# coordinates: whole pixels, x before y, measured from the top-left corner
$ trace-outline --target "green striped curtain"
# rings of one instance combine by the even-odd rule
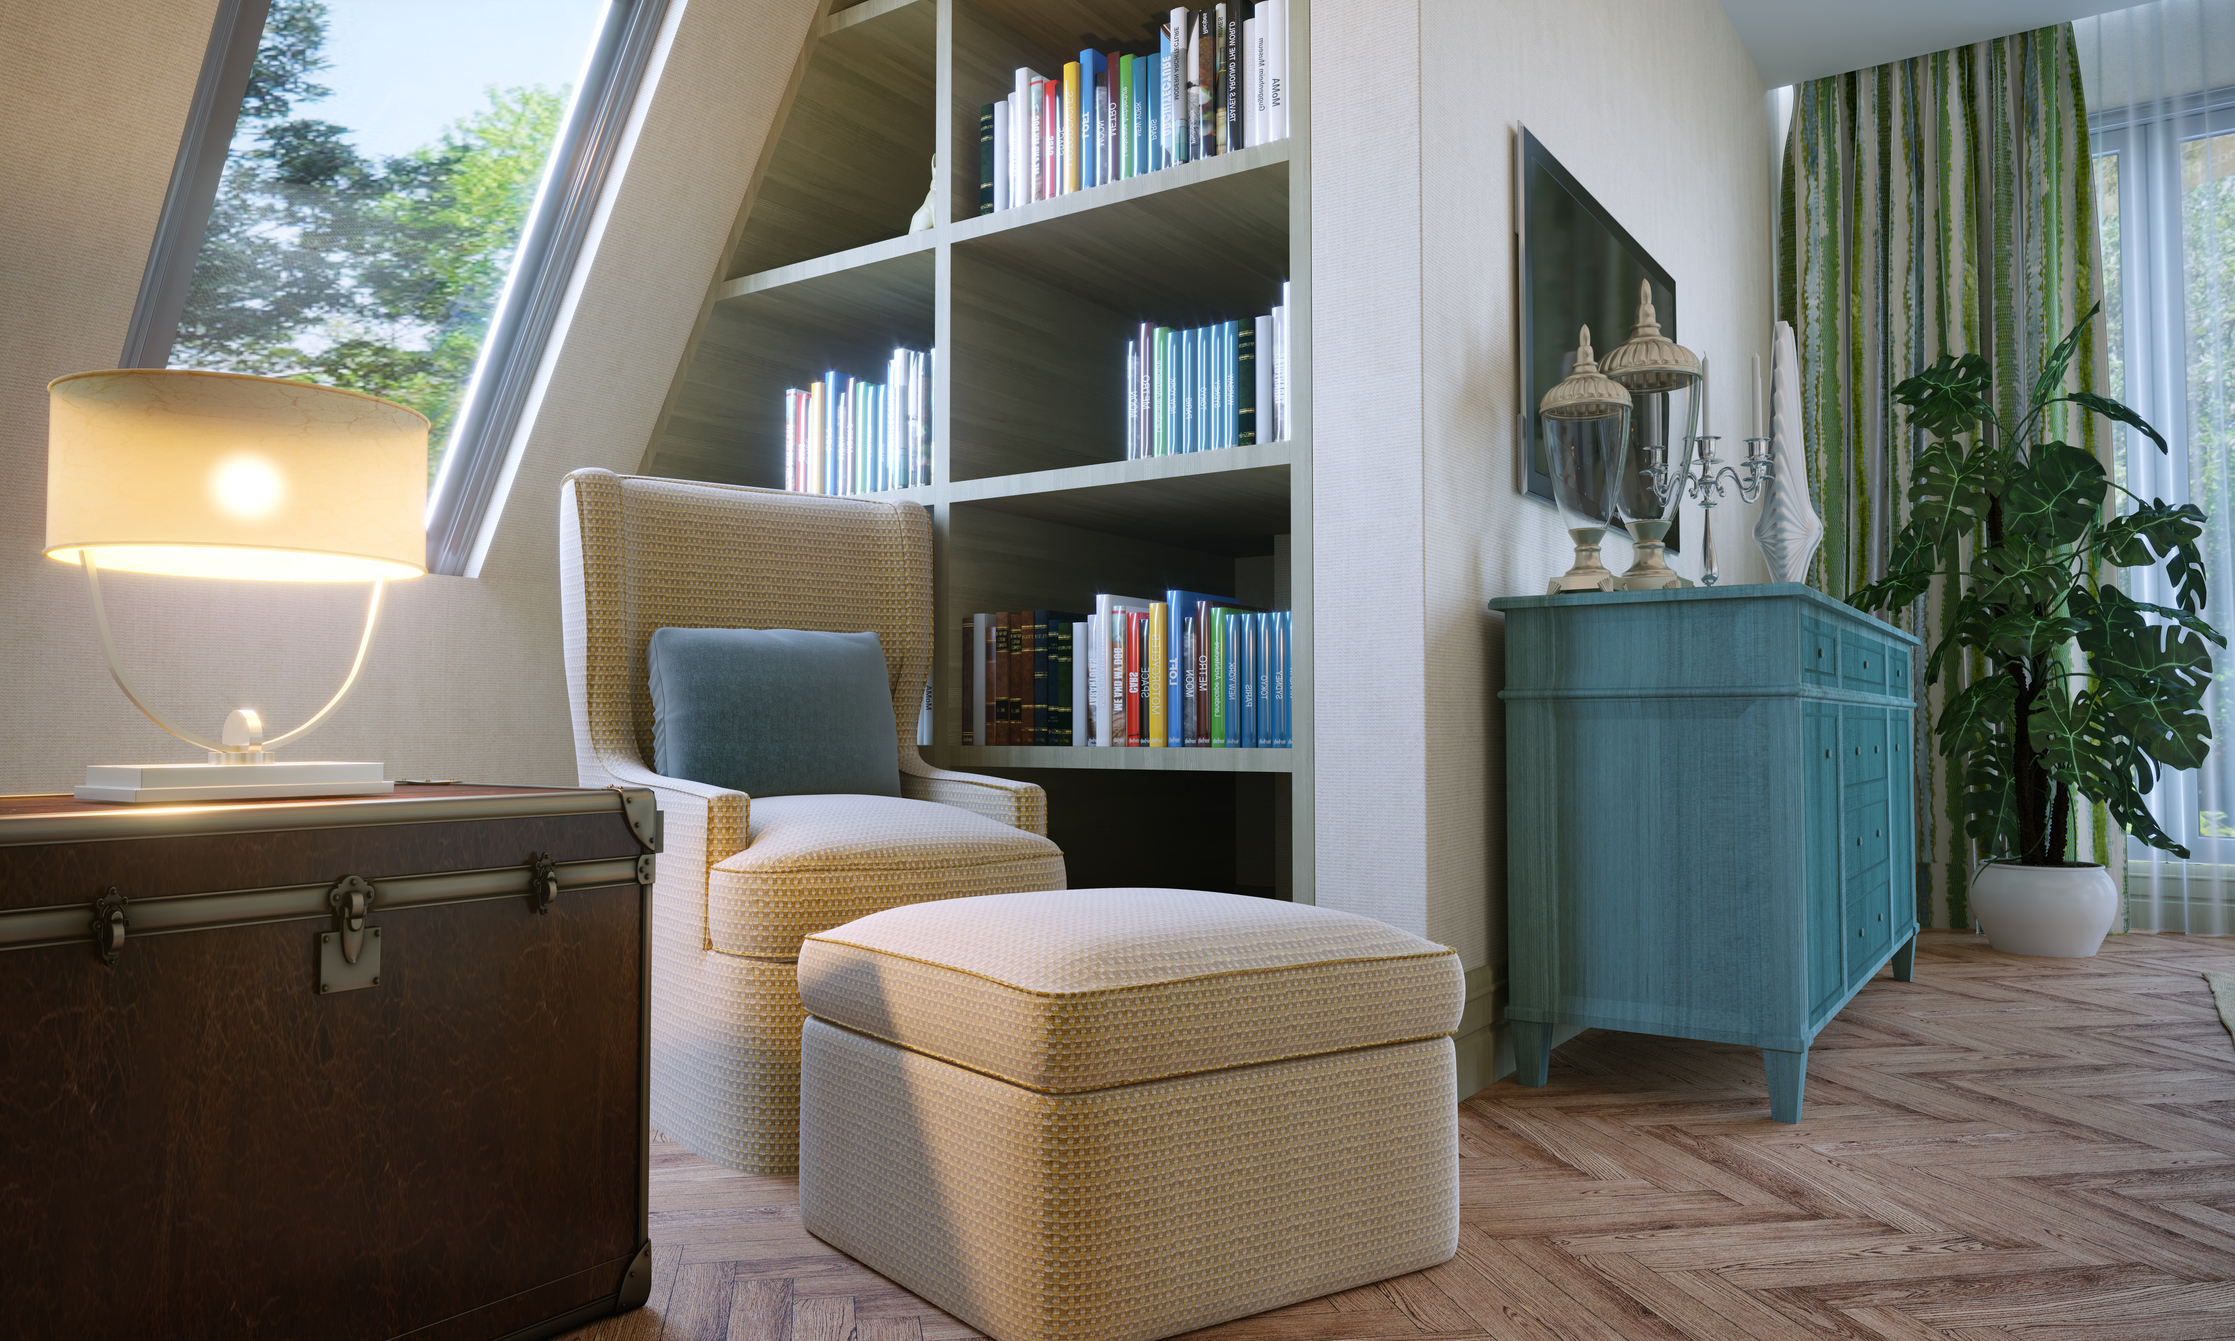
[[[2003,413],[2015,419],[2044,354],[2101,295],[2088,125],[2071,27],[2067,23],[1798,85],[1782,182],[1778,302],[1798,341],[1810,483],[1826,529],[1809,581],[1840,599],[1882,574],[1889,544],[1904,522],[1913,453],[1921,445],[1892,399],[1893,387],[1945,354],[1979,353],[1991,363]],[[1918,917],[1925,926],[1969,926],[1965,889],[1974,855],[1929,726],[1956,685],[1944,674],[1919,713],[1914,757],[1931,769],[1918,788]],[[2110,458],[2111,443],[2095,418],[2058,406],[2045,431]],[[2099,318],[2066,376],[2069,390],[2093,390],[2106,379]],[[1936,590],[1899,621],[1931,644],[1945,630],[1946,610]],[[2082,817],[2080,847],[2108,865],[2116,848],[2100,810]],[[1963,684],[1984,669],[1975,663],[1954,672]]]

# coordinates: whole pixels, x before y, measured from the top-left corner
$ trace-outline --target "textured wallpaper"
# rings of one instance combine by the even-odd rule
[[[1483,608],[1492,596],[1538,593],[1567,563],[1567,536],[1549,507],[1520,495],[1516,482],[1515,286],[1511,191],[1513,127],[1527,124],[1678,281],[1684,342],[1727,371],[1768,350],[1771,203],[1765,91],[1717,0],[1402,0],[1314,0],[1311,21],[1315,571],[1317,647],[1316,891],[1319,903],[1370,914],[1457,948],[1470,969],[1504,960],[1504,786],[1529,783],[1505,777],[1498,699],[1501,621]],[[1725,505],[1716,533],[1726,582],[1763,580],[1747,508]],[[1619,572],[1631,562],[1626,543],[1610,537],[1605,561]],[[1619,825],[1627,797],[1607,796],[1604,822]],[[1684,778],[1641,778],[1640,788],[1684,786]],[[1696,577],[1697,545],[1675,565]]]

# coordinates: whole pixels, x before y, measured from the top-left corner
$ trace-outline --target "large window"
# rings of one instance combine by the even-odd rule
[[[430,418],[430,567],[439,572],[467,572],[534,373],[652,38],[657,0],[230,0],[223,8],[126,358],[127,365],[208,368],[301,379],[366,392],[409,404]]]
[[[2194,98],[2174,112],[2133,116],[2126,107],[2109,109],[2095,117],[2096,166],[2112,395],[2129,403],[2164,434],[2172,449],[2162,454],[2137,432],[2118,427],[2118,476],[2137,495],[2197,503],[2210,519],[2203,541],[2212,594],[2204,616],[2223,631],[2235,631],[2235,531],[2230,525],[2231,455],[2235,448],[2235,215],[2235,89]],[[2222,655],[2207,706],[2216,747],[2212,763],[2192,773],[2168,774],[2150,799],[2159,822],[2204,862],[2235,865],[2235,657]],[[2163,571],[2136,572],[2138,598],[2172,605],[2174,599]]]

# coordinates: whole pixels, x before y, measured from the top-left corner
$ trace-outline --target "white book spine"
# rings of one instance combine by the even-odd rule
[[[1088,622],[1084,641],[1087,676],[1086,708],[1087,744],[1094,746],[1108,745],[1106,692],[1107,666],[1106,636],[1108,627],[1107,596],[1097,595],[1095,614]]]
[[[1263,0],[1259,7],[1261,20],[1266,10],[1271,10],[1271,18],[1266,24],[1268,129],[1272,140],[1286,139],[1289,135],[1287,84],[1288,69],[1287,52],[1288,38],[1286,0]]]
[[[1169,15],[1172,55],[1166,62],[1163,74],[1165,165],[1171,166],[1182,163],[1187,142],[1184,136],[1184,111],[1187,93],[1186,69],[1189,53],[1192,14],[1189,8],[1174,8]]]
[[[1243,100],[1242,135],[1243,147],[1252,147],[1263,142],[1262,62],[1263,56],[1260,41],[1261,23],[1255,16],[1244,19],[1241,52],[1243,68]]]
[[[1072,634],[1071,645],[1071,717],[1072,735],[1070,744],[1076,747],[1088,745],[1088,659],[1080,654],[1088,641],[1089,623],[1076,622],[1071,625]]]
[[[1030,179],[1026,171],[1033,121],[1030,99],[1032,72],[1027,68],[1020,67],[1014,73],[1014,85],[1011,101],[1011,177],[1010,198],[1012,206],[1022,205],[1031,199]]]

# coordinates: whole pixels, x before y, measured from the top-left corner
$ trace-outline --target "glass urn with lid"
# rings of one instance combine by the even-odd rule
[[[1539,415],[1555,502],[1563,514],[1576,513],[1588,519],[1590,524],[1568,528],[1576,547],[1573,567],[1551,581],[1548,593],[1616,590],[1616,576],[1600,562],[1600,547],[1617,511],[1629,445],[1633,404],[1630,391],[1601,372],[1594,358],[1588,326],[1581,328],[1573,371],[1550,389],[1540,401]]]

